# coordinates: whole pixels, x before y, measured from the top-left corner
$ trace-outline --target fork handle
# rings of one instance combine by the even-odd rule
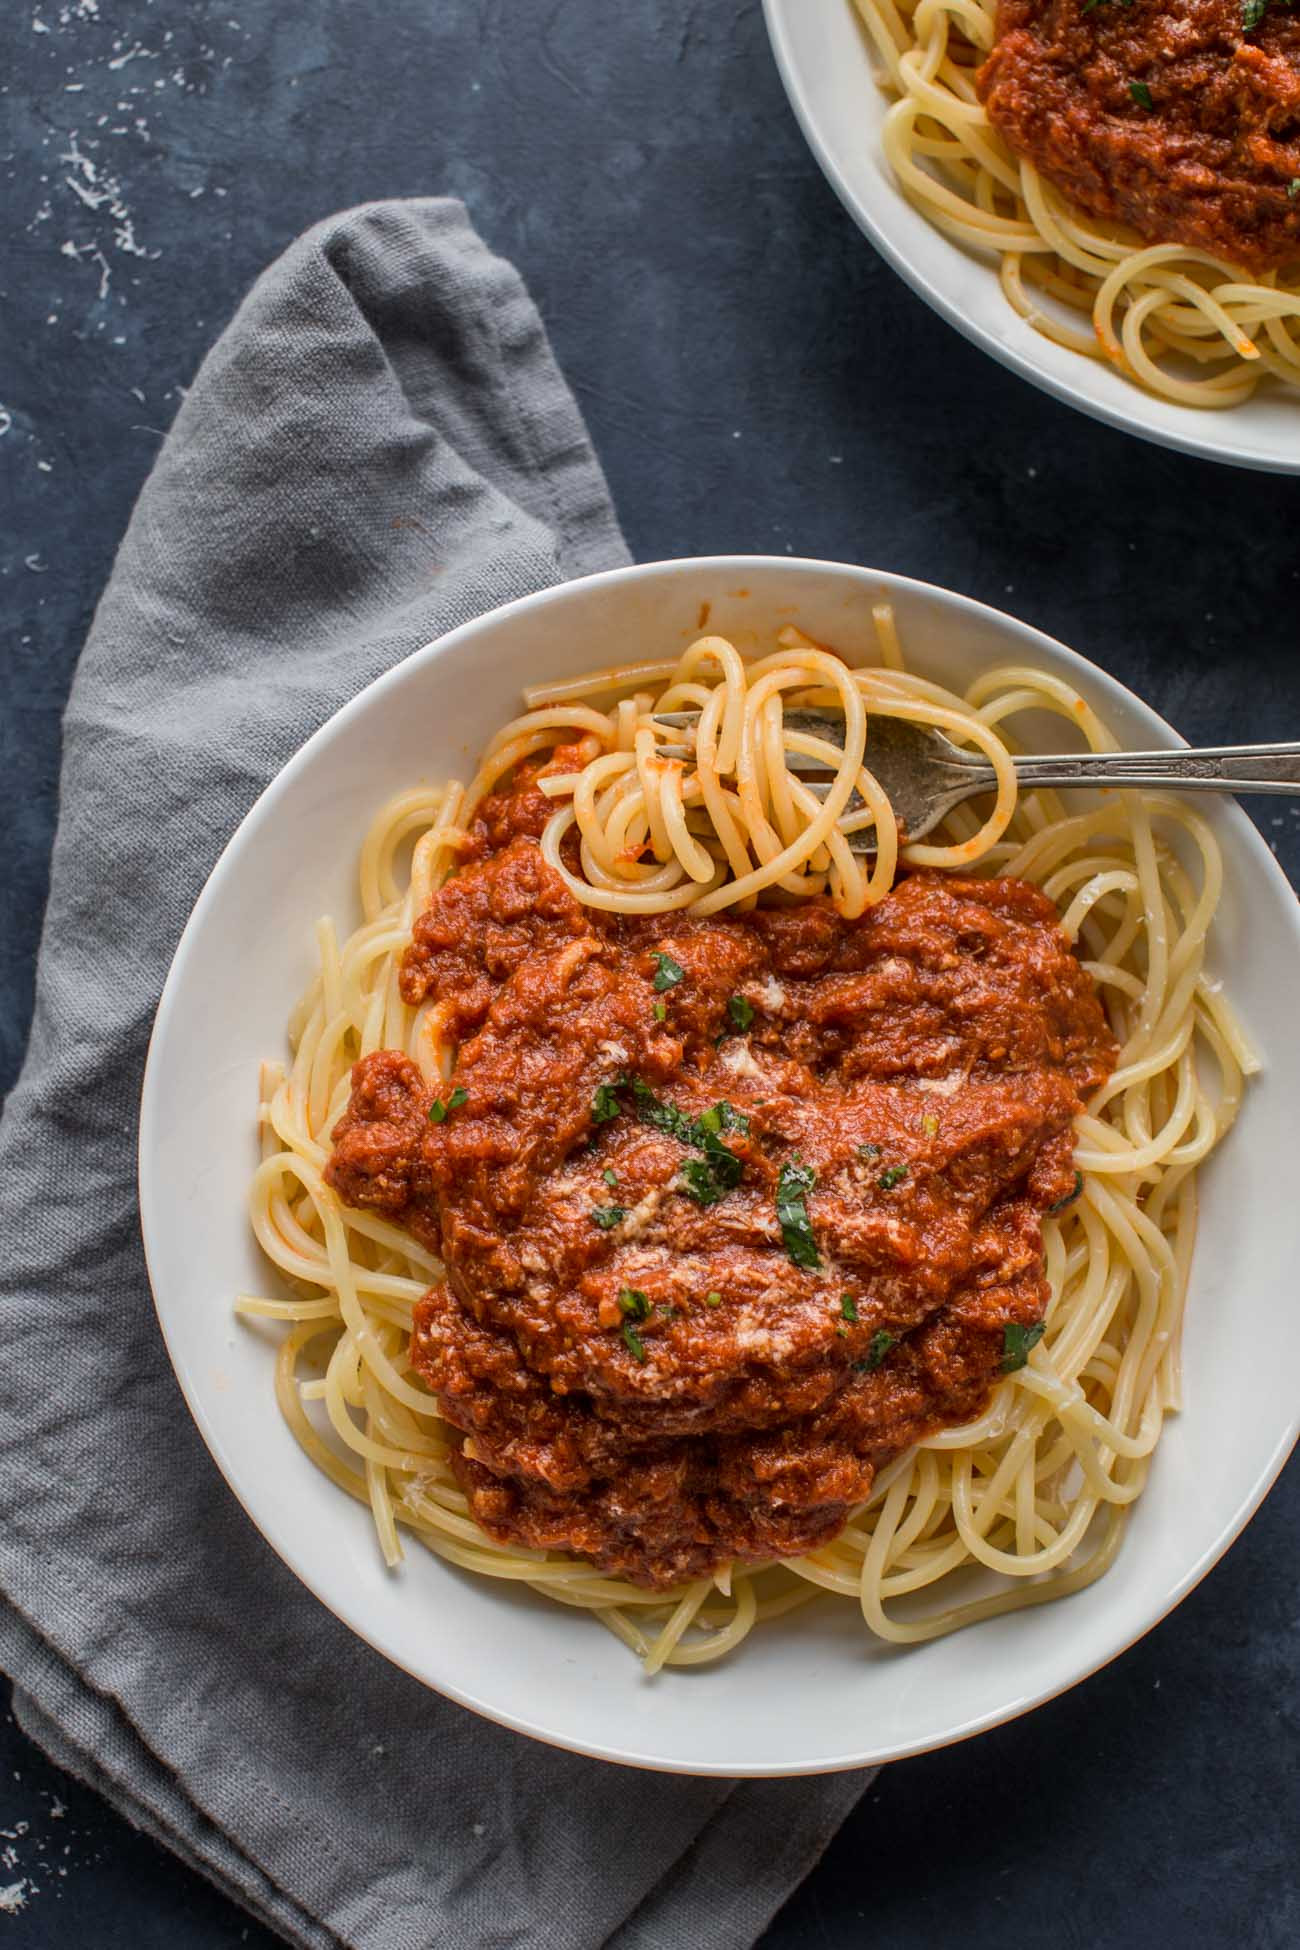
[[[1066,755],[1018,756],[1013,760],[1021,788],[1085,786],[1149,787],[1272,794],[1300,794],[1300,742],[1228,747]]]

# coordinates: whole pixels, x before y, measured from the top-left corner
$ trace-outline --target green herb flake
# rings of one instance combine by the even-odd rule
[[[727,1001],[727,1010],[731,1023],[738,1032],[743,1033],[749,1030],[756,1014],[753,1006],[745,997],[734,993]]]
[[[622,1328],[622,1338],[630,1353],[637,1362],[644,1364],[647,1358],[644,1343],[630,1321],[625,1321]]]
[[[797,1266],[816,1270],[822,1264],[813,1234],[806,1201],[816,1182],[816,1170],[801,1163],[797,1156],[781,1167],[777,1188],[776,1207],[784,1245],[791,1260]]]
[[[686,1160],[681,1167],[682,1189],[700,1206],[709,1206],[718,1202],[739,1183],[743,1172],[743,1162],[737,1155],[715,1138],[706,1137],[704,1141],[705,1157]]]
[[[1289,200],[1294,200],[1300,193],[1300,177],[1291,179],[1287,187],[1286,194]]]
[[[885,1191],[891,1190],[907,1178],[910,1168],[904,1164],[889,1167],[881,1173],[877,1181],[879,1188]]]
[[[685,1145],[694,1145],[696,1141],[696,1124],[674,1105],[660,1102],[648,1086],[640,1078],[631,1080],[631,1089],[637,1114],[642,1122],[675,1138]]]
[[[747,1136],[750,1120],[725,1101],[715,1104],[694,1120],[671,1103],[661,1102],[641,1079],[632,1079],[631,1088],[637,1113],[641,1121],[673,1138],[685,1146],[704,1152],[704,1158],[687,1160],[681,1167],[680,1189],[701,1206],[713,1205],[740,1182],[744,1167],[743,1159],[721,1141],[720,1133],[734,1131]]]
[[[601,1230],[609,1231],[615,1228],[626,1216],[626,1208],[616,1204],[594,1208],[589,1213],[592,1220]]]
[[[656,964],[656,972],[653,979],[653,988],[659,992],[667,991],[683,981],[685,974],[684,968],[665,952],[655,952],[652,957]]]
[[[606,1167],[603,1171],[602,1175],[605,1183],[612,1188],[616,1187],[618,1182],[617,1173],[610,1167]]]
[[[750,1129],[750,1122],[748,1117],[724,1100],[717,1103],[701,1114],[698,1122],[699,1130],[705,1140],[716,1137],[721,1132],[736,1132],[748,1136]]]
[[[622,1314],[631,1320],[644,1320],[650,1313],[650,1303],[647,1295],[641,1290],[625,1288],[618,1293],[617,1304]]]
[[[435,1125],[443,1123],[449,1112],[459,1108],[468,1101],[468,1091],[462,1086],[458,1086],[453,1089],[445,1103],[441,1099],[435,1098],[428,1111],[428,1120]]]
[[[933,1137],[937,1135],[940,1129],[940,1120],[938,1116],[933,1114],[926,1114],[921,1121],[921,1130],[926,1136]]]
[[[739,1183],[743,1174],[743,1160],[726,1146],[716,1142],[706,1144],[706,1162],[716,1181],[726,1191],[734,1189]]]
[[[1048,1207],[1047,1211],[1049,1215],[1056,1214],[1066,1209],[1080,1197],[1084,1186],[1084,1181],[1082,1173],[1076,1169],[1074,1176],[1074,1182],[1073,1189],[1060,1199]]]
[[[853,1296],[847,1292],[841,1295],[840,1304],[840,1310],[844,1320],[851,1323],[856,1323],[859,1319],[856,1303]]]
[[[897,1337],[882,1328],[874,1334],[866,1356],[861,1360],[853,1364],[856,1371],[866,1373],[874,1372],[881,1366],[888,1353],[897,1343]]]
[[[1003,1373],[1016,1372],[1026,1366],[1029,1354],[1042,1338],[1045,1331],[1045,1322],[1039,1321],[1027,1327],[1013,1322],[1006,1323],[1004,1330],[1004,1351],[1000,1366]]]
[[[871,1143],[864,1143],[857,1148],[857,1156],[865,1160],[872,1160],[881,1156],[881,1146]]]
[[[705,1305],[710,1308],[716,1308],[721,1306],[722,1302],[722,1295],[718,1292],[714,1291],[709,1293],[705,1297]]]
[[[667,1011],[666,1004],[661,1000],[654,1003],[653,1008],[653,1014],[655,1021],[661,1023],[666,1020]]]
[[[1257,27],[1268,11],[1270,0],[1242,0],[1241,19],[1243,32],[1250,33]]]
[[[709,1207],[721,1201],[728,1188],[720,1183],[709,1160],[704,1157],[685,1160],[681,1167],[680,1189],[700,1207]]]
[[[607,1083],[601,1083],[597,1088],[592,1099],[591,1118],[593,1123],[597,1124],[613,1120],[619,1115],[622,1107],[618,1099],[615,1086]]]
[[[1153,98],[1149,87],[1144,81],[1131,81],[1129,85],[1129,93],[1133,100],[1144,109],[1149,111],[1153,109]],[[1254,4],[1256,0],[1247,0],[1247,4]]]

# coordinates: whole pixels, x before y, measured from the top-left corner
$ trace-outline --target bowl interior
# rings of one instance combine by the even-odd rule
[[[1207,458],[1271,471],[1300,472],[1300,400],[1267,389],[1243,404],[1224,411],[1198,410],[1156,398],[1122,377],[1106,362],[1086,358],[1048,340],[1017,315],[1002,295],[995,267],[947,238],[905,200],[885,162],[879,135],[890,99],[880,88],[868,41],[850,0],[764,0],[765,17],[787,93],[817,159],[844,204],[886,259],[926,302],[987,353],[1058,398],[1124,431]]]
[[[311,739],[255,806],[212,874],[179,947],[158,1016],[141,1109],[141,1208],[152,1283],[171,1357],[203,1436],[253,1521],[312,1590],[376,1648],[427,1683],[498,1720],[568,1747],[646,1766],[733,1775],[826,1770],[925,1749],[996,1723],[1073,1683],[1143,1632],[1195,1582],[1249,1516],[1294,1438],[1292,1377],[1300,1363],[1300,1315],[1290,1301],[1291,1108],[1300,1092],[1300,1056],[1287,997],[1300,937],[1293,896],[1244,814],[1227,804],[1213,813],[1228,867],[1216,942],[1219,965],[1267,1062],[1230,1141],[1208,1168],[1186,1336],[1186,1413],[1169,1425],[1118,1563],[1098,1585],[1057,1605],[1009,1616],[903,1654],[870,1641],[852,1604],[831,1601],[754,1635],[730,1662],[644,1681],[632,1657],[594,1621],[503,1585],[464,1575],[413,1545],[400,1574],[384,1571],[367,1513],[334,1489],[300,1453],[273,1404],[271,1334],[235,1321],[229,1306],[236,1291],[267,1291],[270,1278],[245,1224],[259,1060],[283,1053],[287,1011],[313,968],[312,924],[325,911],[352,928],[357,847],[376,806],[403,785],[469,774],[476,751],[516,706],[521,685],[618,660],[660,655],[696,635],[701,613],[743,645],[793,619],[855,657],[871,649],[870,601],[891,599],[911,664],[959,689],[991,661],[1029,660],[1067,675],[1131,745],[1174,743],[1168,727],[1110,679],[1022,624],[930,587],[847,567],[775,558],[724,558],[618,571],[529,598],[448,635],[374,684]]]

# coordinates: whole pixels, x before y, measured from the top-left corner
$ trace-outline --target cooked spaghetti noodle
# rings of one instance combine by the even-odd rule
[[[996,42],[996,0],[853,0],[880,62],[882,83],[896,98],[884,118],[884,153],[905,195],[948,237],[997,261],[1003,293],[1017,312],[1044,336],[1085,356],[1109,360],[1125,375],[1163,398],[1191,407],[1223,408],[1244,402],[1266,378],[1300,387],[1300,289],[1270,270],[1251,277],[1207,252],[1170,242],[1147,243],[1074,207],[1033,165],[1012,151],[976,95],[975,72]]]
[[[1065,680],[1026,666],[990,669],[962,699],[904,670],[890,611],[876,612],[881,664],[854,670],[792,628],[772,654],[748,663],[722,638],[702,638],[675,661],[614,668],[526,694],[527,711],[495,737],[473,782],[405,792],[379,813],[361,849],[359,927],[341,942],[331,921],[318,924],[320,970],[290,1021],[291,1066],[265,1065],[261,1087],[262,1160],[251,1193],[252,1227],[290,1297],[241,1297],[237,1310],[287,1324],[275,1371],[278,1404],[304,1451],[341,1488],[370,1507],[386,1562],[399,1563],[404,1528],[450,1562],[593,1613],[653,1669],[718,1659],[755,1628],[829,1591],[857,1601],[872,1633],[902,1644],[1082,1588],[1112,1563],[1168,1413],[1179,1406],[1179,1333],[1196,1223],[1196,1169],[1231,1123],[1254,1059],[1202,960],[1221,882],[1218,848],[1205,821],[1176,801],[1126,791],[1065,806],[1046,791],[1017,800],[1006,735],[1024,713],[1055,713],[1098,750],[1115,748],[1106,727]],[[418,917],[455,865],[476,805],[523,760],[578,743],[582,766],[541,776],[556,805],[541,847],[580,901],[634,911],[705,910],[826,893],[847,918],[884,897],[901,863],[1021,876],[1045,891],[1099,990],[1121,1049],[1118,1066],[1078,1120],[1076,1156],[1083,1195],[1042,1222],[1049,1300],[1044,1334],[1022,1367],[999,1382],[978,1421],[935,1433],[882,1468],[866,1502],[824,1548],[779,1564],[735,1566],[668,1592],[645,1589],[560,1552],[495,1544],[476,1524],[448,1458],[461,1437],[441,1419],[409,1356],[413,1310],[442,1270],[438,1258],[380,1215],[344,1205],[322,1176],[356,1059],[387,1048],[407,1052],[432,1084],[451,1072],[434,1009],[411,1009],[399,993],[398,963]],[[935,843],[904,847],[869,766],[871,719],[891,714],[939,726],[993,761],[999,786],[987,811],[953,813]],[[846,746],[823,749],[831,786],[822,800],[784,762],[815,742],[784,724],[784,706],[835,700],[845,712]],[[693,762],[661,757],[656,710],[700,709]],[[871,867],[844,843],[849,826],[873,826],[879,847]]]

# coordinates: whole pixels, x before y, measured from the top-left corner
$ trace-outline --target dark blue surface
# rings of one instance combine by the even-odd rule
[[[1144,446],[1075,416],[987,362],[902,288],[850,226],[805,151],[776,82],[756,6],[724,0],[296,0],[44,0],[3,9],[0,261],[4,629],[0,759],[7,813],[0,915],[0,1089],[12,1080],[24,1042],[55,806],[60,713],[76,655],[134,498],[195,365],[259,268],[309,221],[370,196],[461,194],[485,237],[524,271],[586,413],[635,553],[644,558],[735,548],[840,557],[923,576],[1015,611],[1116,671],[1194,740],[1297,735],[1298,488],[1289,480],[1231,472]],[[887,1771],[770,1934],[769,1948],[989,1949],[1006,1941],[1137,1950],[1151,1941],[1275,1950],[1300,1942],[1295,1876],[1298,1487],[1293,1471],[1227,1560],[1172,1618],[1104,1674],[1019,1724]],[[0,1887],[26,1880],[26,1907],[0,1917],[2,1948],[269,1944],[256,1926],[44,1762],[9,1725],[0,1747]],[[1274,800],[1259,821],[1295,881],[1300,878],[1300,817]]]

